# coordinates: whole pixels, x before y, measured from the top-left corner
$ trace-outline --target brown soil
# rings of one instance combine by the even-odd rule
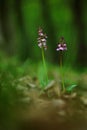
[[[21,118],[19,120],[20,123],[19,128],[21,130],[87,130],[87,106],[86,102],[83,102],[87,99],[85,97],[83,101],[82,99],[84,94],[79,96],[77,92],[77,96],[73,98],[58,97],[56,96],[50,97],[49,98],[47,93],[40,94],[40,90],[34,88],[29,90],[26,95],[30,97],[30,101],[26,108],[23,110],[19,112],[19,114]]]

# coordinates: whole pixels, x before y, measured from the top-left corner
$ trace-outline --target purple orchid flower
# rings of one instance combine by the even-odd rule
[[[46,34],[43,34],[43,31],[40,27],[38,31],[38,37],[39,35],[38,40],[38,45],[41,49],[43,47],[46,51],[47,48],[46,41],[47,37]]]
[[[59,51],[63,51],[67,50],[66,41],[65,43],[64,37],[61,37],[59,42],[57,46],[57,49],[55,50]]]

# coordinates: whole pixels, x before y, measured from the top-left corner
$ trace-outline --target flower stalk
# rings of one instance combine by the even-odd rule
[[[62,90],[64,94],[65,91],[65,86],[64,79],[63,66],[63,61],[62,50],[60,53],[60,66],[61,70],[60,68],[61,72],[61,76],[62,86]]]
[[[46,85],[48,82],[48,77],[46,64],[45,60],[44,51],[43,46],[42,48],[42,57],[44,68],[45,73],[46,77]]]

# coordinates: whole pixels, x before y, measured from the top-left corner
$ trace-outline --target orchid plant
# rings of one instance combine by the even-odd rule
[[[64,37],[61,37],[57,46],[57,49],[55,50],[60,51],[60,65],[61,71],[63,66],[62,55],[63,51],[66,51],[67,49],[66,43]],[[65,92],[65,88],[64,79],[64,75],[62,71],[61,74],[62,72],[61,76],[62,80],[61,78],[62,82],[62,86],[63,92]]]
[[[46,38],[47,40],[47,35],[43,33],[43,32],[42,28],[39,28],[38,33],[38,46],[41,48],[42,56],[43,65],[45,74],[45,84],[44,82],[45,86],[48,82],[48,77],[46,63],[44,53],[44,51],[48,50],[47,49],[47,47],[46,40],[47,42]]]
[[[43,71],[45,73],[45,81],[43,80],[42,82],[41,80],[41,85],[44,86],[46,86],[48,83],[48,77],[46,63],[44,53],[47,49],[47,42],[46,44],[47,40],[47,35],[43,33],[43,32],[42,28],[39,28],[38,33],[38,40],[37,38],[38,42],[38,46],[41,50],[42,54],[43,68],[44,68]],[[67,51],[67,47],[66,42],[64,38],[65,37],[61,37],[59,40],[56,50],[57,51],[61,52],[60,53],[60,61],[61,75],[62,87],[62,91],[63,93],[68,92],[70,93],[73,89],[74,88],[78,85],[72,85],[66,88],[65,85],[64,79],[63,66],[63,51]]]
[[[62,82],[62,89],[63,93],[68,92],[68,93],[72,92],[72,90],[78,85],[72,85],[66,88],[65,86],[64,79],[64,74],[62,70],[63,68],[63,57],[62,59],[63,55],[63,51],[67,51],[67,47],[64,37],[61,37],[57,46],[57,47],[56,51],[60,51],[60,66],[62,73],[61,71],[61,76],[62,80],[61,78]]]

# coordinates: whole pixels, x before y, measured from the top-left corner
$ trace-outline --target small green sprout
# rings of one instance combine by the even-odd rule
[[[44,34],[42,29],[40,28],[39,27],[38,34],[38,45],[41,49],[42,55],[42,59],[44,68],[45,76],[45,83],[44,83],[41,85],[46,84],[48,83],[48,77],[46,63],[44,54],[44,50],[47,50],[47,46],[46,41],[47,37],[46,34]]]
[[[66,88],[66,92],[71,93],[76,86],[77,88],[77,85],[72,85]]]

